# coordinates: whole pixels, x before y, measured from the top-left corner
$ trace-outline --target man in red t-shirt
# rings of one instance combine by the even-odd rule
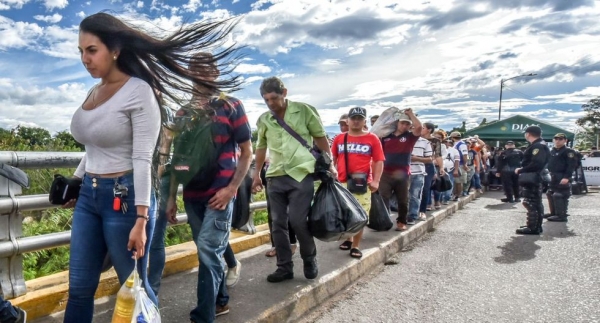
[[[356,107],[351,109],[348,115],[348,121],[349,129],[347,133],[343,133],[339,135],[334,139],[331,150],[332,150],[333,160],[338,172],[338,180],[346,185],[367,212],[368,214],[371,204],[371,192],[377,192],[383,169],[383,163],[385,159],[381,143],[377,136],[365,130],[366,120],[366,109],[361,107]],[[362,237],[363,231],[361,231],[340,245],[340,249],[345,250],[350,250],[350,256],[354,258],[362,258],[362,253],[359,248],[359,244]],[[356,185],[348,185],[349,177]],[[346,157],[348,161],[346,165]]]

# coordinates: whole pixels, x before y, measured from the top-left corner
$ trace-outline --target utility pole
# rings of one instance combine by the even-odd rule
[[[499,103],[498,120],[501,120],[501,109],[502,99],[503,89],[505,82],[506,82],[513,79],[521,77],[530,77],[538,75],[534,73],[530,73],[528,74],[519,75],[506,79],[501,79],[500,86],[500,94]]]

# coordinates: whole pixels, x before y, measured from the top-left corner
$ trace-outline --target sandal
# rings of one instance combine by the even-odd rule
[[[352,242],[350,241],[344,241],[339,247],[339,249],[344,250],[350,250],[352,246]]]
[[[353,258],[359,259],[362,258],[362,252],[357,248],[352,248],[350,251],[350,256]]]
[[[266,252],[265,256],[268,257],[275,257],[277,255],[276,250],[277,249],[273,248],[272,249],[267,252]]]

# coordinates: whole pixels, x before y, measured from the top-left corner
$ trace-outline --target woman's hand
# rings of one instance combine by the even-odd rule
[[[144,256],[145,252],[145,244],[147,239],[146,232],[146,220],[142,218],[137,218],[136,222],[134,226],[130,232],[128,245],[126,246],[129,251],[135,250],[134,257],[140,258]]]

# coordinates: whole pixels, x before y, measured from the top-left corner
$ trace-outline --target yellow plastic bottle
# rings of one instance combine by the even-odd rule
[[[132,273],[125,283],[120,289],[117,295],[117,299],[111,323],[131,323],[132,318],[135,305],[135,298],[133,286],[134,284],[134,276]]]

